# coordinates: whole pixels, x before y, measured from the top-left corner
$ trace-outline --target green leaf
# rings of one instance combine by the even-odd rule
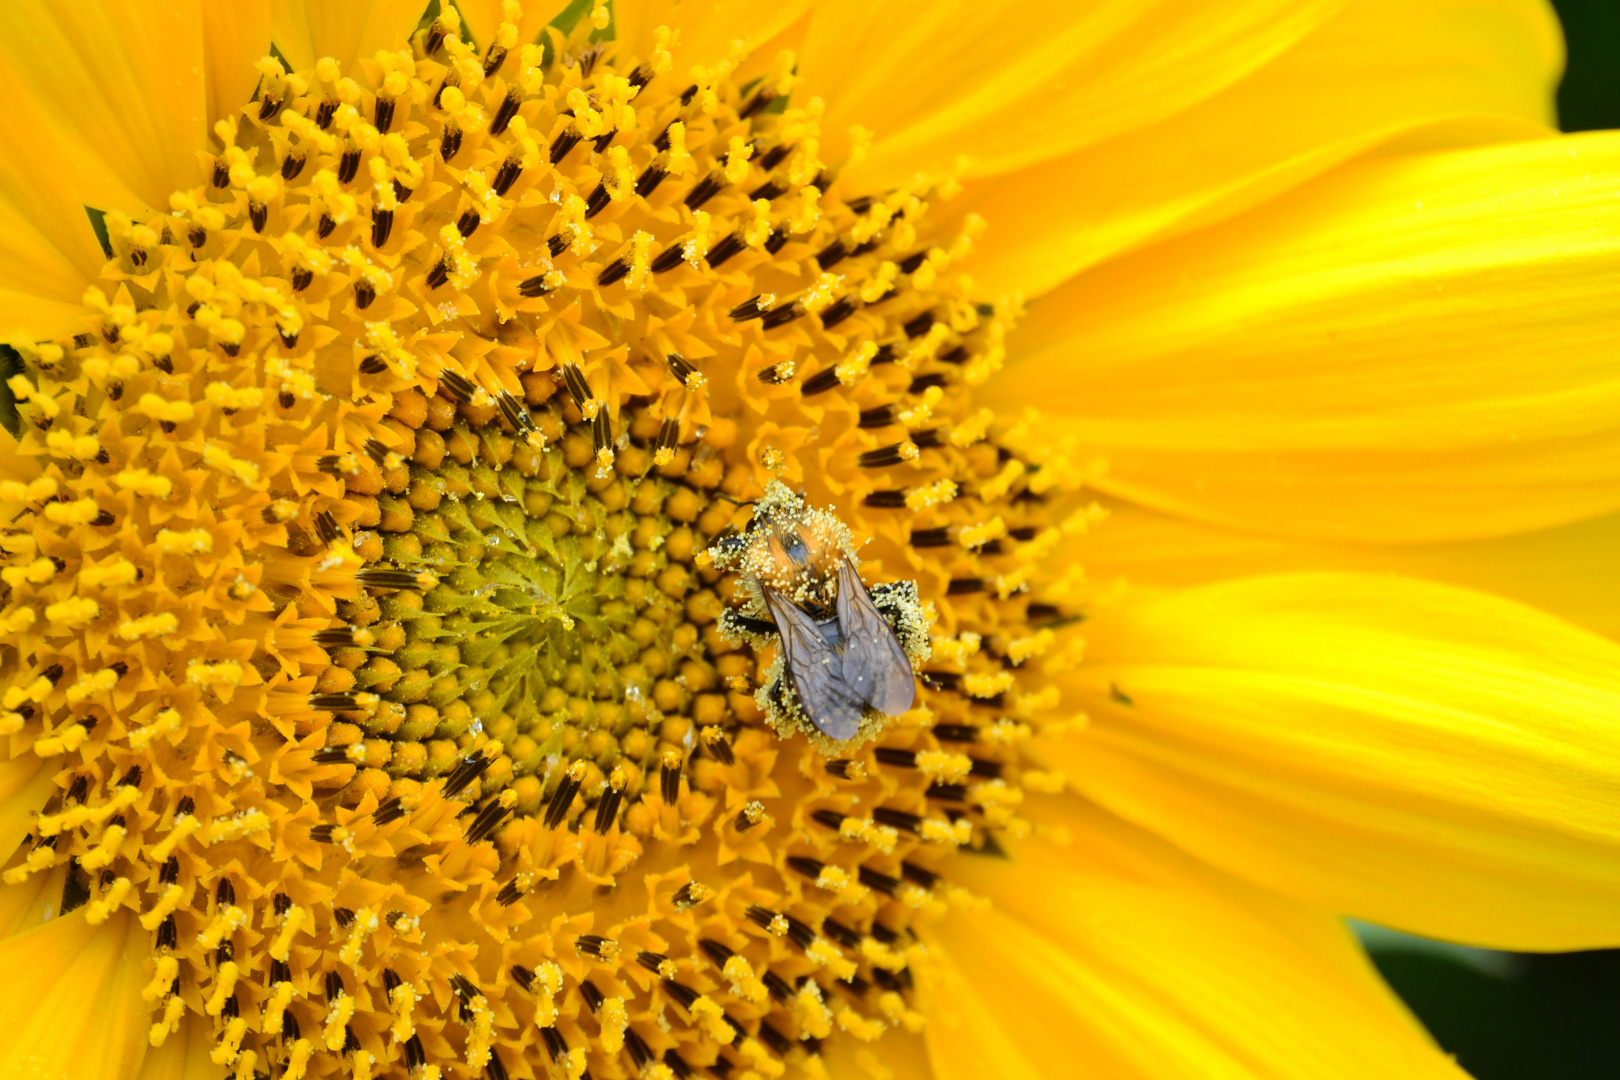
[[[105,222],[105,211],[86,206],[85,209],[97,239],[108,260],[114,257],[114,252]]]

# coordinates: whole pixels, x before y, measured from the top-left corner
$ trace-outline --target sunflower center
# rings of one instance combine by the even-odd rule
[[[1066,497],[1078,478],[973,402],[973,389],[999,368],[1012,305],[981,305],[954,269],[975,230],[937,236],[926,211],[953,186],[936,178],[880,195],[846,192],[820,154],[819,103],[794,101],[791,57],[753,71],[731,60],[675,78],[663,31],[651,56],[622,56],[592,19],[519,47],[514,4],[494,43],[476,51],[451,10],[351,80],[330,60],[300,74],[266,58],[256,101],[220,125],[213,171],[149,223],[107,214],[114,256],[89,300],[94,330],[64,344],[20,342],[35,377],[15,379],[37,476],[0,485],[21,516],[5,542],[9,671],[0,723],[52,774],[55,794],[4,879],[16,887],[45,882],[96,922],[130,911],[154,934],[152,1042],[162,1043],[188,1013],[210,1018],[217,1063],[293,1077],[403,1068],[422,1076],[552,1068],[565,1075],[776,1076],[835,1036],[864,1040],[918,1024],[913,969],[926,962],[917,929],[966,896],[946,881],[948,855],[1018,830],[1021,792],[1059,782],[1025,763],[1019,748],[1057,704],[1049,676],[1075,657],[1055,629],[1085,589],[1075,572],[1030,595],[1039,559],[1089,516]],[[815,738],[784,709],[780,647],[749,609],[734,561],[705,556],[775,479],[800,490],[860,552],[876,596],[909,596],[899,631],[914,658],[931,653],[917,707],[845,747]]]

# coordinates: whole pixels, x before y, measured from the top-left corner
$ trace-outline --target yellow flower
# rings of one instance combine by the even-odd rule
[[[1482,945],[1558,950],[1620,943],[1616,602],[1608,561],[1620,509],[1612,284],[1620,248],[1620,142],[1608,134],[1558,139],[1546,125],[1561,46],[1547,10],[1514,0],[885,5],[849,0],[594,3],[54,5],[28,0],[1,9],[0,334],[16,353],[17,432],[0,436],[0,719],[11,753],[0,769],[0,951],[6,1076],[830,1077],[1459,1075],[1380,984],[1337,918],[1343,914]],[[766,618],[806,613],[847,629],[845,549],[919,677],[913,708],[869,711],[842,744]],[[789,534],[734,532],[800,514],[820,577],[776,578]]]

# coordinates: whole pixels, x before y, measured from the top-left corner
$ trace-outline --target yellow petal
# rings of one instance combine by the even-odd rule
[[[463,21],[464,36],[471,34],[471,39],[480,49],[487,50],[494,39],[503,16],[503,0],[459,0],[455,6]],[[544,27],[569,5],[559,2],[540,3],[530,0],[524,4],[518,27],[518,44],[531,43],[538,40]]]
[[[1426,542],[1496,535],[1559,524],[1620,509],[1620,372],[1611,355],[1620,320],[1609,284],[1620,264],[1620,135],[1601,133],[1514,145],[1375,160],[1346,166],[1259,210],[1088,271],[1034,305],[1018,343],[1028,357],[991,389],[1007,407],[1026,402],[1066,415],[1060,432],[1109,466],[1100,486],[1136,502],[1198,519],[1293,536],[1366,542]]]
[[[43,0],[15,0],[0,6],[0,65],[51,124],[52,135],[87,160],[83,175],[56,178],[78,189],[107,171],[149,207],[167,209],[169,193],[198,182],[197,152],[205,147],[207,115],[204,42],[199,0],[152,5],[131,0],[89,0],[64,5]],[[95,201],[97,208],[139,211],[141,206]],[[106,197],[122,197],[114,189]]]
[[[1378,980],[1341,924],[1323,914],[1196,866],[1161,842],[1069,800],[1061,819],[1073,836],[1066,846],[1031,841],[1014,847],[1012,860],[966,860],[966,883],[990,897],[991,910],[955,916],[928,939],[931,957],[944,967],[925,1030],[937,1080],[975,1080],[980,1077],[1237,1078],[1359,1078],[1377,1076],[1463,1080],[1463,1073],[1432,1045]]]
[[[56,919],[28,932],[0,943],[0,969],[12,974],[0,984],[0,1006],[7,1018],[5,1039],[0,1040],[0,1075],[58,1080],[119,1080],[135,1077],[147,1047],[148,1007],[139,994],[147,977],[144,965],[149,952],[148,937],[131,914],[122,911],[100,926],[90,926],[80,913]]]
[[[1107,522],[1071,546],[1066,554],[1084,564],[1090,577],[1107,588],[1124,581],[1133,591],[1177,589],[1239,577],[1294,571],[1344,570],[1406,574],[1488,592],[1538,608],[1600,634],[1620,639],[1620,575],[1614,572],[1616,552],[1620,552],[1620,513],[1560,527],[1493,539],[1428,545],[1376,546],[1307,543],[1191,522],[1127,504],[1112,504]]]
[[[969,269],[987,290],[1037,296],[1089,265],[1150,240],[1220,221],[1397,137],[1408,150],[1528,138],[1542,125],[1553,125],[1552,94],[1563,60],[1558,25],[1545,4],[1523,0],[1452,0],[1414,5],[1397,0],[1353,0],[1342,12],[1243,81],[1181,113],[1055,161],[969,185],[964,198],[950,205],[957,213],[978,212],[991,224]]]
[[[1485,594],[1393,575],[1316,574],[1245,579],[1120,605],[1091,624],[1089,660],[1072,676],[1073,702],[1092,717],[1085,735],[1046,747],[1046,755],[1079,791],[1213,864],[1324,908],[1438,938],[1509,948],[1564,949],[1620,944],[1620,687],[1620,646],[1540,612]]]
[[[371,58],[378,50],[396,50],[407,47],[407,38],[418,22],[427,5],[424,0],[271,0],[271,34],[274,44],[296,70],[311,70],[318,59],[334,57],[346,72],[355,73],[358,60]]]
[[[673,0],[634,0],[628,3],[615,2],[614,11],[617,40],[633,55],[649,58],[655,43],[655,31],[662,26],[679,32],[671,48],[672,68],[665,78],[689,80],[692,65],[712,65],[732,57],[745,57],[785,31],[811,8],[810,0],[784,0],[780,3],[763,3],[758,0],[717,0],[699,5]],[[778,45],[793,47],[788,43],[774,43],[762,52],[765,62],[774,59]]]
[[[834,0],[816,5],[800,61],[808,91],[827,98],[825,130],[834,141],[857,123],[879,136],[859,173],[869,187],[908,180],[919,170],[947,167],[961,154],[972,158],[970,175],[989,176],[1043,161],[1167,117],[1235,81],[1283,50],[1330,14],[1338,4],[1316,0],[1187,0],[1183,2],[1120,0],[1002,5],[950,0],[921,5]]]
[[[188,1013],[181,1021],[178,1030],[167,1037],[162,1047],[148,1050],[135,1080],[222,1080],[234,1072],[212,1062],[211,1058],[214,1042],[211,1023],[196,1014]]]
[[[56,791],[54,779],[55,769],[43,766],[39,760],[30,755],[14,760],[0,762],[0,859],[8,858],[32,828],[34,818],[43,807],[48,797]]]
[[[270,53],[270,0],[229,0],[204,4],[202,9],[207,75],[207,103],[209,124],[231,113],[251,99],[259,80],[259,74],[253,63]]]

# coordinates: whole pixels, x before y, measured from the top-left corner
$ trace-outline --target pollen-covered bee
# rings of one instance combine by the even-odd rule
[[[806,722],[828,739],[844,743],[862,734],[863,721],[905,713],[916,698],[913,665],[928,658],[928,627],[913,581],[875,586],[869,591],[860,578],[850,530],[830,511],[810,508],[783,484],[774,481],[759,501],[746,532],[717,540],[708,552],[716,569],[737,571],[743,586],[741,608],[724,611],[719,626],[728,635],[762,642],[774,635],[781,641],[778,656],[755,699],[784,736]]]

